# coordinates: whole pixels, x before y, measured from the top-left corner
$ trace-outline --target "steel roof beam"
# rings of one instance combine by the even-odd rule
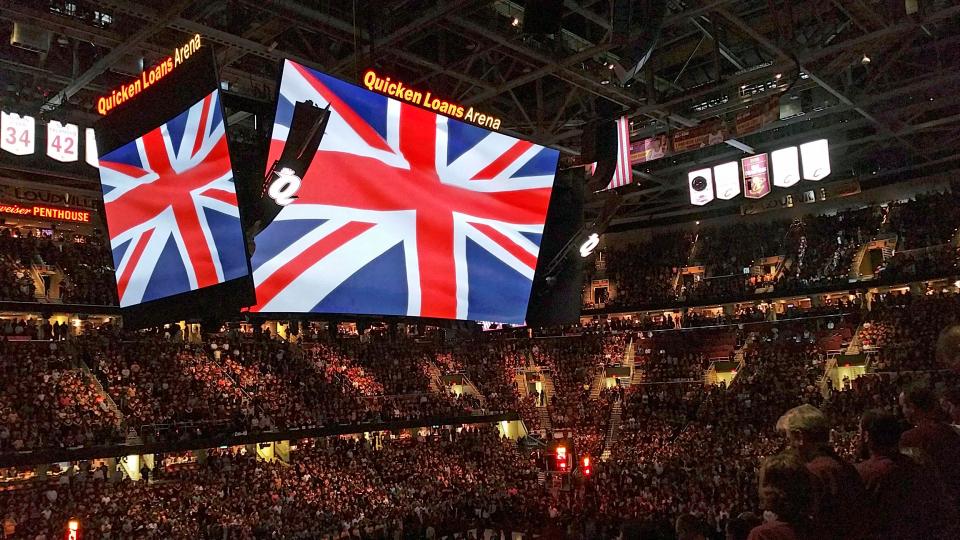
[[[920,20],[912,20],[898,24],[833,45],[808,52],[799,58],[801,64],[808,64],[883,39],[917,30],[923,25],[937,22],[960,14],[960,5],[929,13]],[[727,79],[723,84],[707,85],[680,96],[675,97],[661,103],[640,106],[631,111],[631,116],[653,112],[678,105],[724,88],[733,87],[757,79],[762,76],[787,71],[796,65],[792,60],[782,60],[760,69],[748,71]]]
[[[55,109],[90,83],[111,66],[119,61],[136,46],[153,36],[157,32],[165,27],[173,20],[178,17],[179,13],[189,5],[193,0],[178,0],[166,9],[157,21],[149,23],[127,38],[107,54],[99,59],[90,67],[62,90],[52,97],[41,107],[41,111],[50,111]]]
[[[850,107],[881,130],[898,140],[901,144],[912,150],[926,160],[924,153],[910,142],[898,135],[892,127],[869,112],[827,81],[818,75],[803,62],[797,62],[797,68],[802,70],[813,80],[842,103]],[[791,57],[788,53],[752,28],[740,18],[723,9],[717,9],[718,13],[760,44],[765,48],[782,59],[790,59]]]

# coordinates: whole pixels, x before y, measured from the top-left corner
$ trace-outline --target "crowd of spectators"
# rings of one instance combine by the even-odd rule
[[[957,275],[960,257],[954,242],[960,222],[952,209],[957,205],[954,195],[949,192],[916,196],[914,200],[842,211],[827,215],[806,215],[791,221],[779,220],[704,227],[698,226],[656,235],[650,241],[605,250],[603,259],[613,291],[606,307],[629,308],[661,306],[679,302],[694,303],[717,302],[744,299],[759,293],[792,294],[847,286],[854,258],[861,246],[883,234],[897,234],[897,250],[877,270],[875,275],[885,283]],[[679,273],[681,267],[703,267],[703,272]],[[760,261],[767,258],[766,265],[758,266]]]
[[[849,343],[851,321],[827,315],[735,327],[676,329],[652,333],[626,328],[540,338],[487,334],[446,342],[397,337],[313,336],[300,343],[226,332],[192,344],[177,336],[101,334],[70,342],[6,343],[3,368],[15,389],[4,394],[2,440],[22,440],[15,448],[108,441],[117,436],[118,419],[90,377],[60,347],[75,346],[129,423],[233,420],[244,430],[349,423],[432,414],[452,416],[478,405],[445,391],[427,391],[437,374],[462,376],[479,390],[487,403],[519,412],[529,428],[546,410],[554,432],[573,442],[575,453],[595,457],[594,473],[587,479],[579,470],[564,490],[539,479],[550,459],[547,450],[528,450],[489,431],[443,430],[419,437],[303,440],[291,451],[290,466],[214,450],[204,465],[155,469],[149,482],[109,481],[110,472],[93,472],[1,494],[0,503],[17,534],[53,534],[68,517],[80,517],[90,538],[351,537],[434,537],[471,530],[518,531],[577,538],[608,537],[635,527],[654,538],[672,538],[673,521],[692,522],[708,538],[720,538],[746,512],[769,514],[752,538],[787,530],[797,538],[920,538],[925,536],[889,536],[897,509],[916,517],[927,538],[953,538],[953,515],[942,503],[956,500],[958,481],[946,464],[960,448],[934,444],[952,438],[935,395],[945,395],[944,410],[957,412],[956,374],[937,369],[932,346],[942,328],[959,320],[958,295],[890,294],[876,298],[858,337],[872,359],[869,373],[836,390],[823,384],[828,352]],[[882,481],[886,459],[919,477],[938,495],[921,507],[903,503],[892,510]],[[739,347],[744,361],[731,385],[705,386],[701,374],[711,359],[731,359]],[[592,391],[606,368],[621,368],[632,343],[639,375],[631,386]],[[550,400],[536,399],[517,385],[518,373],[539,373],[553,382]],[[919,461],[898,452],[890,419],[916,426],[903,435],[903,448],[921,448]],[[615,403],[622,411],[609,461],[595,461],[604,448]],[[418,404],[388,401],[408,395],[433,396]],[[41,408],[26,395],[56,400],[56,408]],[[410,384],[390,374],[413,369]]]
[[[99,445],[115,442],[118,436],[119,416],[108,404],[90,377],[72,362],[70,357],[57,342],[12,342],[0,340],[0,377],[3,381],[0,396],[0,454],[38,448],[62,448]]]
[[[547,509],[528,497],[537,487],[537,474],[530,462],[488,428],[466,428],[410,438],[371,440],[339,437],[300,442],[292,455],[293,465],[258,461],[254,455],[212,450],[204,466],[154,470],[152,482],[109,481],[109,472],[98,470],[22,491],[0,493],[0,505],[13,538],[58,537],[68,519],[76,519],[83,525],[85,538],[301,538],[437,538],[483,528],[507,531],[538,528],[547,520]]]
[[[0,300],[15,301],[59,300],[64,303],[103,305],[117,305],[113,281],[112,259],[107,245],[100,235],[75,235],[37,229],[2,227],[0,231]],[[53,277],[58,271],[62,278],[55,288]],[[35,280],[32,269],[37,269]]]
[[[655,235],[647,242],[631,244],[604,252],[606,259],[606,273],[616,285],[616,297],[610,305],[623,306],[637,304],[655,304],[669,302],[675,299],[674,280],[678,268],[687,266],[695,238],[693,233],[685,231],[675,231]]]
[[[874,371],[899,371],[928,370],[936,367],[934,345],[940,330],[960,320],[960,298],[957,294],[937,293],[919,295],[907,293],[889,293],[876,299],[859,333],[861,346],[872,355],[871,364]]]

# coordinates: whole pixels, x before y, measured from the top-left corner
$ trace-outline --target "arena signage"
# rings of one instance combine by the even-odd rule
[[[119,106],[134,98],[146,89],[168,75],[201,48],[202,43],[200,34],[196,34],[181,46],[174,49],[173,54],[169,56],[148,70],[143,71],[137,79],[113,90],[110,94],[100,97],[97,101],[97,110],[99,114],[105,115]]]
[[[91,215],[89,211],[83,210],[53,207],[44,205],[22,206],[18,204],[6,204],[0,203],[0,214],[16,215],[36,218],[79,223],[89,223],[91,219]]]
[[[381,76],[372,69],[368,69],[363,76],[363,86],[369,90],[377,92],[392,98],[404,101],[459,120],[467,121],[488,129],[497,130],[501,125],[501,119],[475,110],[473,107],[465,107],[454,102],[445,100],[434,95],[429,91],[425,92],[411,88],[404,82]]]
[[[36,205],[55,207],[61,205],[80,207],[85,210],[96,210],[101,196],[97,193],[85,190],[56,186],[42,185],[37,183],[1,178],[0,183],[0,202],[11,204],[17,204],[28,207]]]

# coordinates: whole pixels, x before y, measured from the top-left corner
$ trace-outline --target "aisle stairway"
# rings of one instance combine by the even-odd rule
[[[525,374],[523,371],[518,369],[516,372],[514,380],[519,393],[521,397],[525,398],[529,395],[529,391]]]
[[[601,370],[596,376],[591,384],[589,398],[591,400],[595,400],[599,399],[601,393],[605,385],[605,371]]]
[[[626,386],[628,387],[642,380],[642,372],[639,372],[639,378],[638,376],[638,372],[635,361],[635,349],[636,345],[632,339],[626,348],[624,355],[623,365],[629,368],[631,376],[629,382]]]
[[[619,400],[613,403],[611,410],[609,421],[608,431],[605,439],[603,451],[600,458],[605,461],[609,459],[613,447],[618,440],[619,436],[622,412],[622,406]]]
[[[541,406],[537,408],[539,416],[540,424],[540,428],[548,434],[552,432],[552,423],[550,418],[549,409],[547,406]]]
[[[124,416],[115,402],[102,385],[100,380],[95,376],[87,365],[77,357],[77,364],[79,368],[84,374],[93,384],[96,389],[98,394],[103,398],[103,402],[116,416],[117,420],[117,425],[120,426],[124,424]]]
[[[443,386],[441,383],[441,373],[438,367],[431,361],[427,361],[427,370],[430,381],[429,382],[429,388],[431,392],[438,394],[442,393]]]
[[[552,376],[547,371],[542,371],[541,373],[543,381],[543,385],[544,397],[547,405],[552,402],[555,394],[555,388]]]

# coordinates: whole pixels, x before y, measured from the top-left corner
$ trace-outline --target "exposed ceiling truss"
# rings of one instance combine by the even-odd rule
[[[504,130],[576,154],[583,124],[596,118],[598,98],[615,103],[630,117],[635,138],[664,133],[720,117],[730,119],[740,110],[773,97],[796,102],[799,113],[755,133],[699,150],[634,166],[635,184],[625,189],[624,202],[614,222],[621,224],[696,213],[687,203],[685,172],[696,165],[707,165],[826,134],[835,148],[843,148],[833,170],[866,183],[888,171],[921,171],[928,167],[955,168],[960,131],[960,60],[960,6],[949,0],[921,1],[918,13],[908,15],[901,0],[672,0],[656,50],[640,75],[625,86],[615,79],[621,52],[611,41],[611,0],[563,0],[563,30],[554,37],[524,36],[522,0],[397,0],[393,1],[183,0],[153,4],[122,0],[0,0],[0,28],[8,36],[15,21],[51,31],[54,40],[48,53],[29,52],[0,41],[0,101],[5,107],[86,121],[94,118],[96,96],[129,78],[131,61],[149,65],[197,32],[215,47],[223,79],[232,93],[263,100],[272,99],[279,60],[289,57],[354,82],[368,66],[502,117]],[[603,201],[588,204],[588,213],[600,210]]]

